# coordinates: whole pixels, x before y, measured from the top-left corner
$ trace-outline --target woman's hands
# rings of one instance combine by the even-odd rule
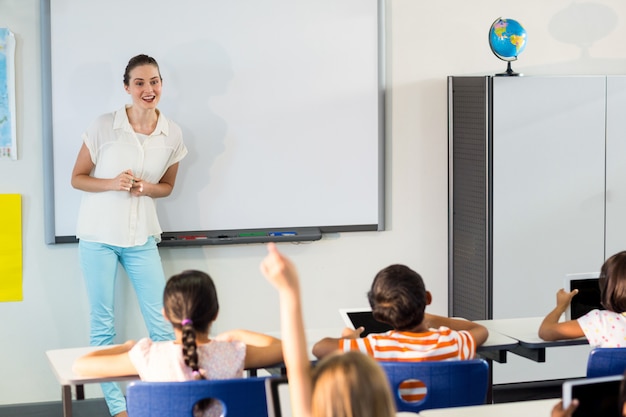
[[[119,191],[131,191],[135,185],[136,180],[131,170],[127,169],[119,174],[118,176],[112,179],[112,190]]]
[[[149,183],[146,182],[141,179],[134,176],[132,170],[128,169],[119,174],[118,176],[112,179],[113,184],[112,189],[116,191],[121,191],[130,192],[134,196],[140,196],[147,195],[147,190],[144,190],[144,188],[149,187]]]

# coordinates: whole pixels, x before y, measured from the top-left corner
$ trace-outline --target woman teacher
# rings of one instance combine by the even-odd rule
[[[133,101],[119,110],[99,116],[82,136],[83,141],[72,173],[71,184],[75,188],[83,191],[77,227],[80,263],[90,303],[90,346],[113,345],[116,334],[114,324],[114,300],[116,273],[119,262],[125,270],[135,290],[141,311],[151,339],[157,341],[174,339],[174,334],[162,315],[162,297],[165,284],[165,278],[157,246],[162,231],[158,220],[155,199],[169,196],[173,190],[180,160],[187,154],[180,127],[161,113],[157,108],[162,93],[162,79],[156,59],[146,55],[138,55],[130,59],[124,74],[123,85]],[[117,383],[104,383],[102,387],[111,416],[126,416],[126,403]]]

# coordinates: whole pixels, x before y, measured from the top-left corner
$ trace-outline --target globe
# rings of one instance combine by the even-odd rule
[[[523,52],[526,46],[527,33],[520,23],[512,19],[497,18],[493,23],[489,31],[489,44],[492,51],[499,59],[508,62],[507,67],[507,73],[497,75],[520,75],[512,71],[510,62],[517,60],[518,56]]]

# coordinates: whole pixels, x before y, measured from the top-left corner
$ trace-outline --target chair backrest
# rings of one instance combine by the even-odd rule
[[[626,367],[626,347],[622,348],[594,348],[590,353],[588,357],[587,368],[587,377],[592,378],[605,376],[620,375],[624,374]]]
[[[489,381],[489,365],[484,359],[473,359],[471,360],[410,362],[380,362],[387,375],[396,403],[398,411],[417,412],[428,409],[485,404]]]
[[[266,393],[268,417],[291,417],[292,413],[288,381],[287,377],[274,377],[270,378],[266,378]]]
[[[127,388],[127,408],[129,417],[193,417],[194,404],[203,399],[212,398],[220,400],[224,407],[224,416],[229,417],[267,417],[267,412],[265,388],[265,377],[260,377],[221,380],[199,380],[180,382],[147,382],[139,381],[131,383]]]

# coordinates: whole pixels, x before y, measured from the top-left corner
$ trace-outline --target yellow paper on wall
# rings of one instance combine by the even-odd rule
[[[5,301],[23,301],[22,286],[22,232],[21,209],[21,196],[18,194],[0,194],[0,302]]]

